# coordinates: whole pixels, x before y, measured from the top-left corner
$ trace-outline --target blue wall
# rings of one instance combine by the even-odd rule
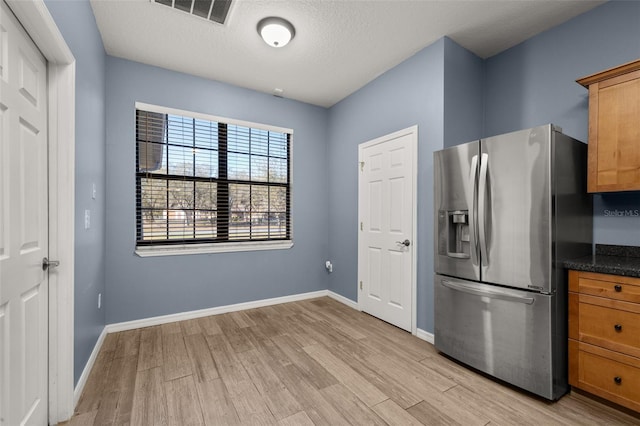
[[[384,74],[334,106],[329,111],[329,225],[331,230],[329,242],[330,257],[334,265],[334,271],[330,276],[329,289],[353,300],[357,300],[357,221],[358,177],[357,173],[358,145],[376,138],[418,124],[418,167],[417,272],[417,327],[429,331],[433,331],[433,220],[432,203],[433,197],[432,160],[433,152],[442,148],[480,137],[482,132],[482,60],[447,38],[442,38]]]
[[[578,78],[640,58],[640,2],[614,1],[605,4],[573,19],[562,25],[547,31],[485,61],[485,137],[551,122],[562,127],[564,132],[578,139],[586,142],[588,138],[588,91],[574,81]],[[598,243],[632,245],[640,245],[640,214],[632,210],[640,209],[640,192],[594,195],[594,241]],[[615,216],[615,211],[621,212],[624,216]]]
[[[444,41],[445,45],[444,62],[445,69],[444,74],[444,144],[445,148],[478,139],[482,136],[483,122],[483,91],[484,63],[482,59],[454,42],[445,36]]]
[[[75,308],[74,345],[74,377],[76,383],[105,324],[105,310],[97,308],[98,293],[105,293],[104,261],[105,257],[105,70],[106,56],[89,1],[71,1],[47,0],[46,5],[76,59],[76,116],[75,187],[75,281],[74,304]],[[84,230],[84,210],[91,210],[91,228]],[[92,198],[92,185],[96,184],[96,199]]]
[[[326,109],[216,82],[112,57],[107,58],[107,151],[107,201],[106,278],[108,285],[106,296],[106,323],[112,323],[326,289],[328,285],[328,276],[323,264],[328,255],[327,191]],[[142,258],[135,255],[135,101],[293,129],[293,203],[292,207],[294,247],[287,250],[262,251]]]
[[[329,289],[357,301],[357,144],[417,124],[419,128],[418,239],[418,328],[433,331],[433,298],[432,153],[436,150],[477,138],[553,122],[578,139],[587,140],[587,91],[575,83],[575,79],[640,57],[640,2],[610,2],[484,61],[446,38],[440,39],[328,110],[141,64],[105,56],[88,1],[46,0],[48,7],[77,59],[76,196],[76,373],[76,381],[105,323],[110,323],[330,288]],[[150,103],[294,129],[293,219],[295,247],[287,250],[148,258],[135,256],[134,101]],[[595,235],[596,242],[637,245],[640,240],[640,218],[633,213],[640,208],[640,193],[597,195],[595,199]],[[96,309],[97,292],[105,292],[106,316]],[[84,209],[92,211],[92,230],[83,230]],[[326,275],[324,260],[332,259],[335,272]],[[95,181],[98,191],[96,200],[91,199],[91,186]]]
[[[383,75],[330,109],[329,122],[329,222],[331,231],[329,245],[335,272],[330,276],[329,289],[357,301],[357,173],[355,168],[358,144],[414,124],[419,124],[419,134],[418,289],[418,328],[433,331],[432,273],[432,169],[431,158],[433,151],[475,139],[552,122],[562,127],[565,133],[584,141],[588,139],[588,91],[574,82],[578,78],[640,57],[640,2],[610,2],[484,61],[445,37]],[[637,245],[640,240],[640,193],[594,195],[594,238],[597,243]]]

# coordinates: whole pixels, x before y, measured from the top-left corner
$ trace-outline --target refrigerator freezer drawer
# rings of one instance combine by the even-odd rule
[[[566,355],[553,332],[555,324],[554,308],[556,296],[509,289],[435,274],[435,347],[442,352],[474,368],[548,399],[557,399],[568,390],[566,371]]]

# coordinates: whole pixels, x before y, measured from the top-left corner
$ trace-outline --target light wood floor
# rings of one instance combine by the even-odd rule
[[[106,338],[69,425],[203,425],[262,424],[291,425],[441,425],[639,425],[640,417],[634,417],[573,392],[554,404],[491,380],[467,369],[437,353],[433,346],[394,327],[328,298],[320,298],[110,334]]]

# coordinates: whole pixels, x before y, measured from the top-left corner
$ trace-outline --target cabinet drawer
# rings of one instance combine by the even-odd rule
[[[578,387],[585,390],[635,410],[640,410],[640,368],[638,368],[639,359],[624,358],[617,354],[598,348],[591,348],[590,345],[580,344],[577,355],[578,359]],[[627,363],[627,359],[633,361]]]
[[[583,299],[592,300],[598,298],[589,298],[581,297],[579,307],[579,340],[583,342],[594,344],[609,349],[621,352],[633,356],[640,357],[640,313],[636,312],[631,312],[589,303],[582,303]]]
[[[640,279],[631,277],[614,276],[610,275],[602,274],[571,271],[569,275],[570,287],[571,291],[589,295],[636,303],[640,303]]]

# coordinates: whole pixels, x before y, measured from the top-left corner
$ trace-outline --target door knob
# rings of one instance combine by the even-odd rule
[[[57,267],[60,263],[60,261],[54,261],[50,260],[46,257],[44,257],[42,261],[42,267],[43,271],[46,271],[48,269]]]
[[[405,239],[404,241],[396,241],[396,242],[398,245],[402,245],[406,247],[410,246],[410,244],[411,244],[409,239]]]

